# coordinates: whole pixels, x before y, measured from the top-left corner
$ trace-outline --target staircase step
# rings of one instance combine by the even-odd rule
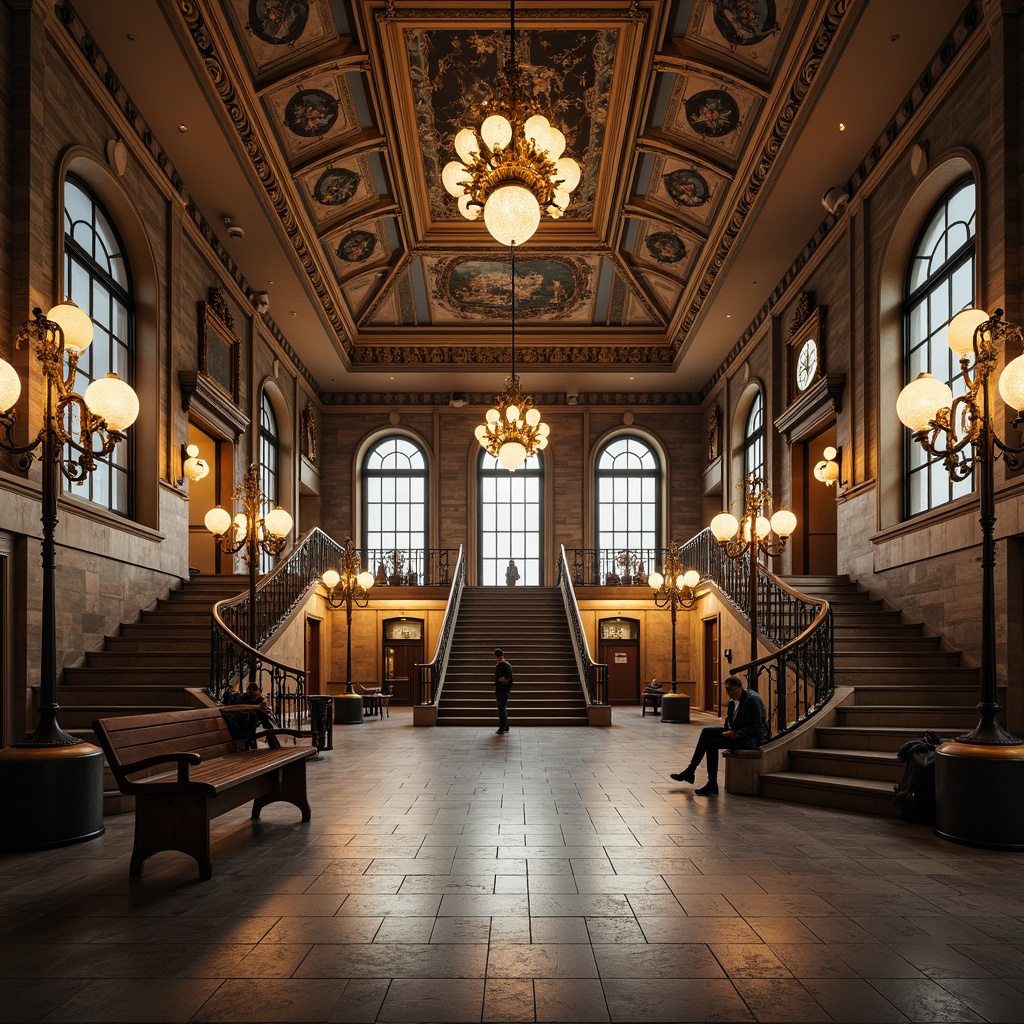
[[[891,649],[865,648],[850,649],[845,644],[840,651],[838,644],[835,652],[837,668],[854,669],[860,666],[883,666],[887,669],[898,668],[917,668],[929,674],[936,668],[951,668],[958,669],[963,665],[960,651],[907,649],[908,645],[894,644]]]
[[[928,669],[889,665],[882,661],[872,666],[847,665],[837,659],[834,669],[836,685],[878,685],[884,683],[897,683],[901,685],[934,683],[940,681],[944,683],[964,685],[978,685],[978,669],[962,666],[944,666]]]
[[[92,668],[83,666],[65,668],[64,673],[64,682],[71,687],[94,686],[109,683],[133,683],[157,686],[206,687],[211,679],[209,669],[162,667],[120,667]]]
[[[850,749],[817,747],[792,751],[790,755],[791,770],[796,773],[866,779],[894,783],[902,776],[904,767],[893,752]]]
[[[892,817],[897,816],[893,793],[893,783],[885,781],[836,777],[794,772],[767,774],[761,777],[761,795],[770,798]]]
[[[978,714],[975,709],[958,706],[946,706],[877,705],[873,706],[848,706],[837,709],[839,725],[877,725],[918,727],[924,730],[932,730],[941,734],[950,730],[962,731],[970,728],[977,722]]]
[[[892,726],[872,726],[864,724],[841,727],[820,727],[816,730],[818,746],[831,748],[886,751],[894,755],[907,740],[920,739],[925,731],[934,731],[944,740],[952,739],[966,730],[959,728],[947,728],[945,732],[914,725]]]
[[[86,667],[92,669],[131,668],[177,667],[209,672],[211,656],[209,650],[196,652],[177,650],[144,649],[140,650],[122,650],[108,648],[98,652],[86,652]]]
[[[918,684],[896,685],[872,685],[856,686],[854,700],[855,706],[902,705],[916,705],[920,706],[943,705],[948,706],[953,705],[963,708],[972,707],[977,703],[979,692],[977,687],[965,686],[958,683],[944,684],[938,680],[928,685]]]

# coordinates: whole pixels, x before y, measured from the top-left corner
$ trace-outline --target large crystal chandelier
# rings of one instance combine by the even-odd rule
[[[511,374],[506,380],[504,389],[497,397],[495,406],[487,411],[484,423],[476,426],[475,435],[481,446],[511,472],[522,466],[526,460],[548,446],[549,425],[541,421],[541,413],[533,404],[532,396],[523,394],[515,368],[515,247],[511,245]]]
[[[482,215],[489,232],[501,245],[522,245],[536,232],[542,212],[554,219],[560,218],[581,178],[580,165],[571,158],[562,156],[566,143],[565,136],[538,112],[540,107],[532,98],[523,96],[521,72],[516,60],[515,5],[511,2],[509,53],[495,95],[485,107],[486,116],[478,129],[464,127],[457,133],[453,144],[460,159],[449,162],[442,171],[442,183],[449,193],[458,199],[458,209],[467,220],[476,220]]]

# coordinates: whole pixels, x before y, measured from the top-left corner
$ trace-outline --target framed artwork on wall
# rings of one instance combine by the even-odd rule
[[[221,289],[211,287],[209,301],[199,301],[199,372],[226,394],[237,404],[239,397],[240,342],[233,332],[233,318]]]

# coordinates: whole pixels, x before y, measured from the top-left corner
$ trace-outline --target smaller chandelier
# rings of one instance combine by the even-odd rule
[[[442,171],[442,184],[458,202],[459,211],[468,221],[483,218],[490,233],[501,245],[521,245],[535,233],[543,212],[555,220],[561,217],[582,175],[578,162],[562,155],[566,144],[565,136],[538,112],[538,103],[522,94],[520,69],[516,61],[515,9],[512,1],[509,52],[496,95],[486,107],[487,115],[478,129],[464,127],[457,133],[453,144],[460,159],[449,162]]]
[[[523,393],[515,368],[515,247],[511,246],[511,374],[506,380],[504,390],[496,397],[496,406],[487,411],[484,423],[476,426],[475,435],[481,446],[511,472],[522,466],[526,460],[547,447],[550,426],[542,421],[540,411],[534,407],[532,397]]]

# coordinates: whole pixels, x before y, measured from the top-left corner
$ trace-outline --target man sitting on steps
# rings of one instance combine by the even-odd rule
[[[717,779],[718,771],[718,750],[723,749],[756,749],[770,737],[765,706],[758,692],[743,688],[743,681],[738,676],[729,676],[724,684],[729,700],[728,710],[722,727],[706,727],[702,730],[689,765],[682,772],[670,774],[671,779],[682,782],[694,783],[696,769],[703,758],[707,757],[708,783],[694,792],[698,795],[716,795],[719,791]]]

